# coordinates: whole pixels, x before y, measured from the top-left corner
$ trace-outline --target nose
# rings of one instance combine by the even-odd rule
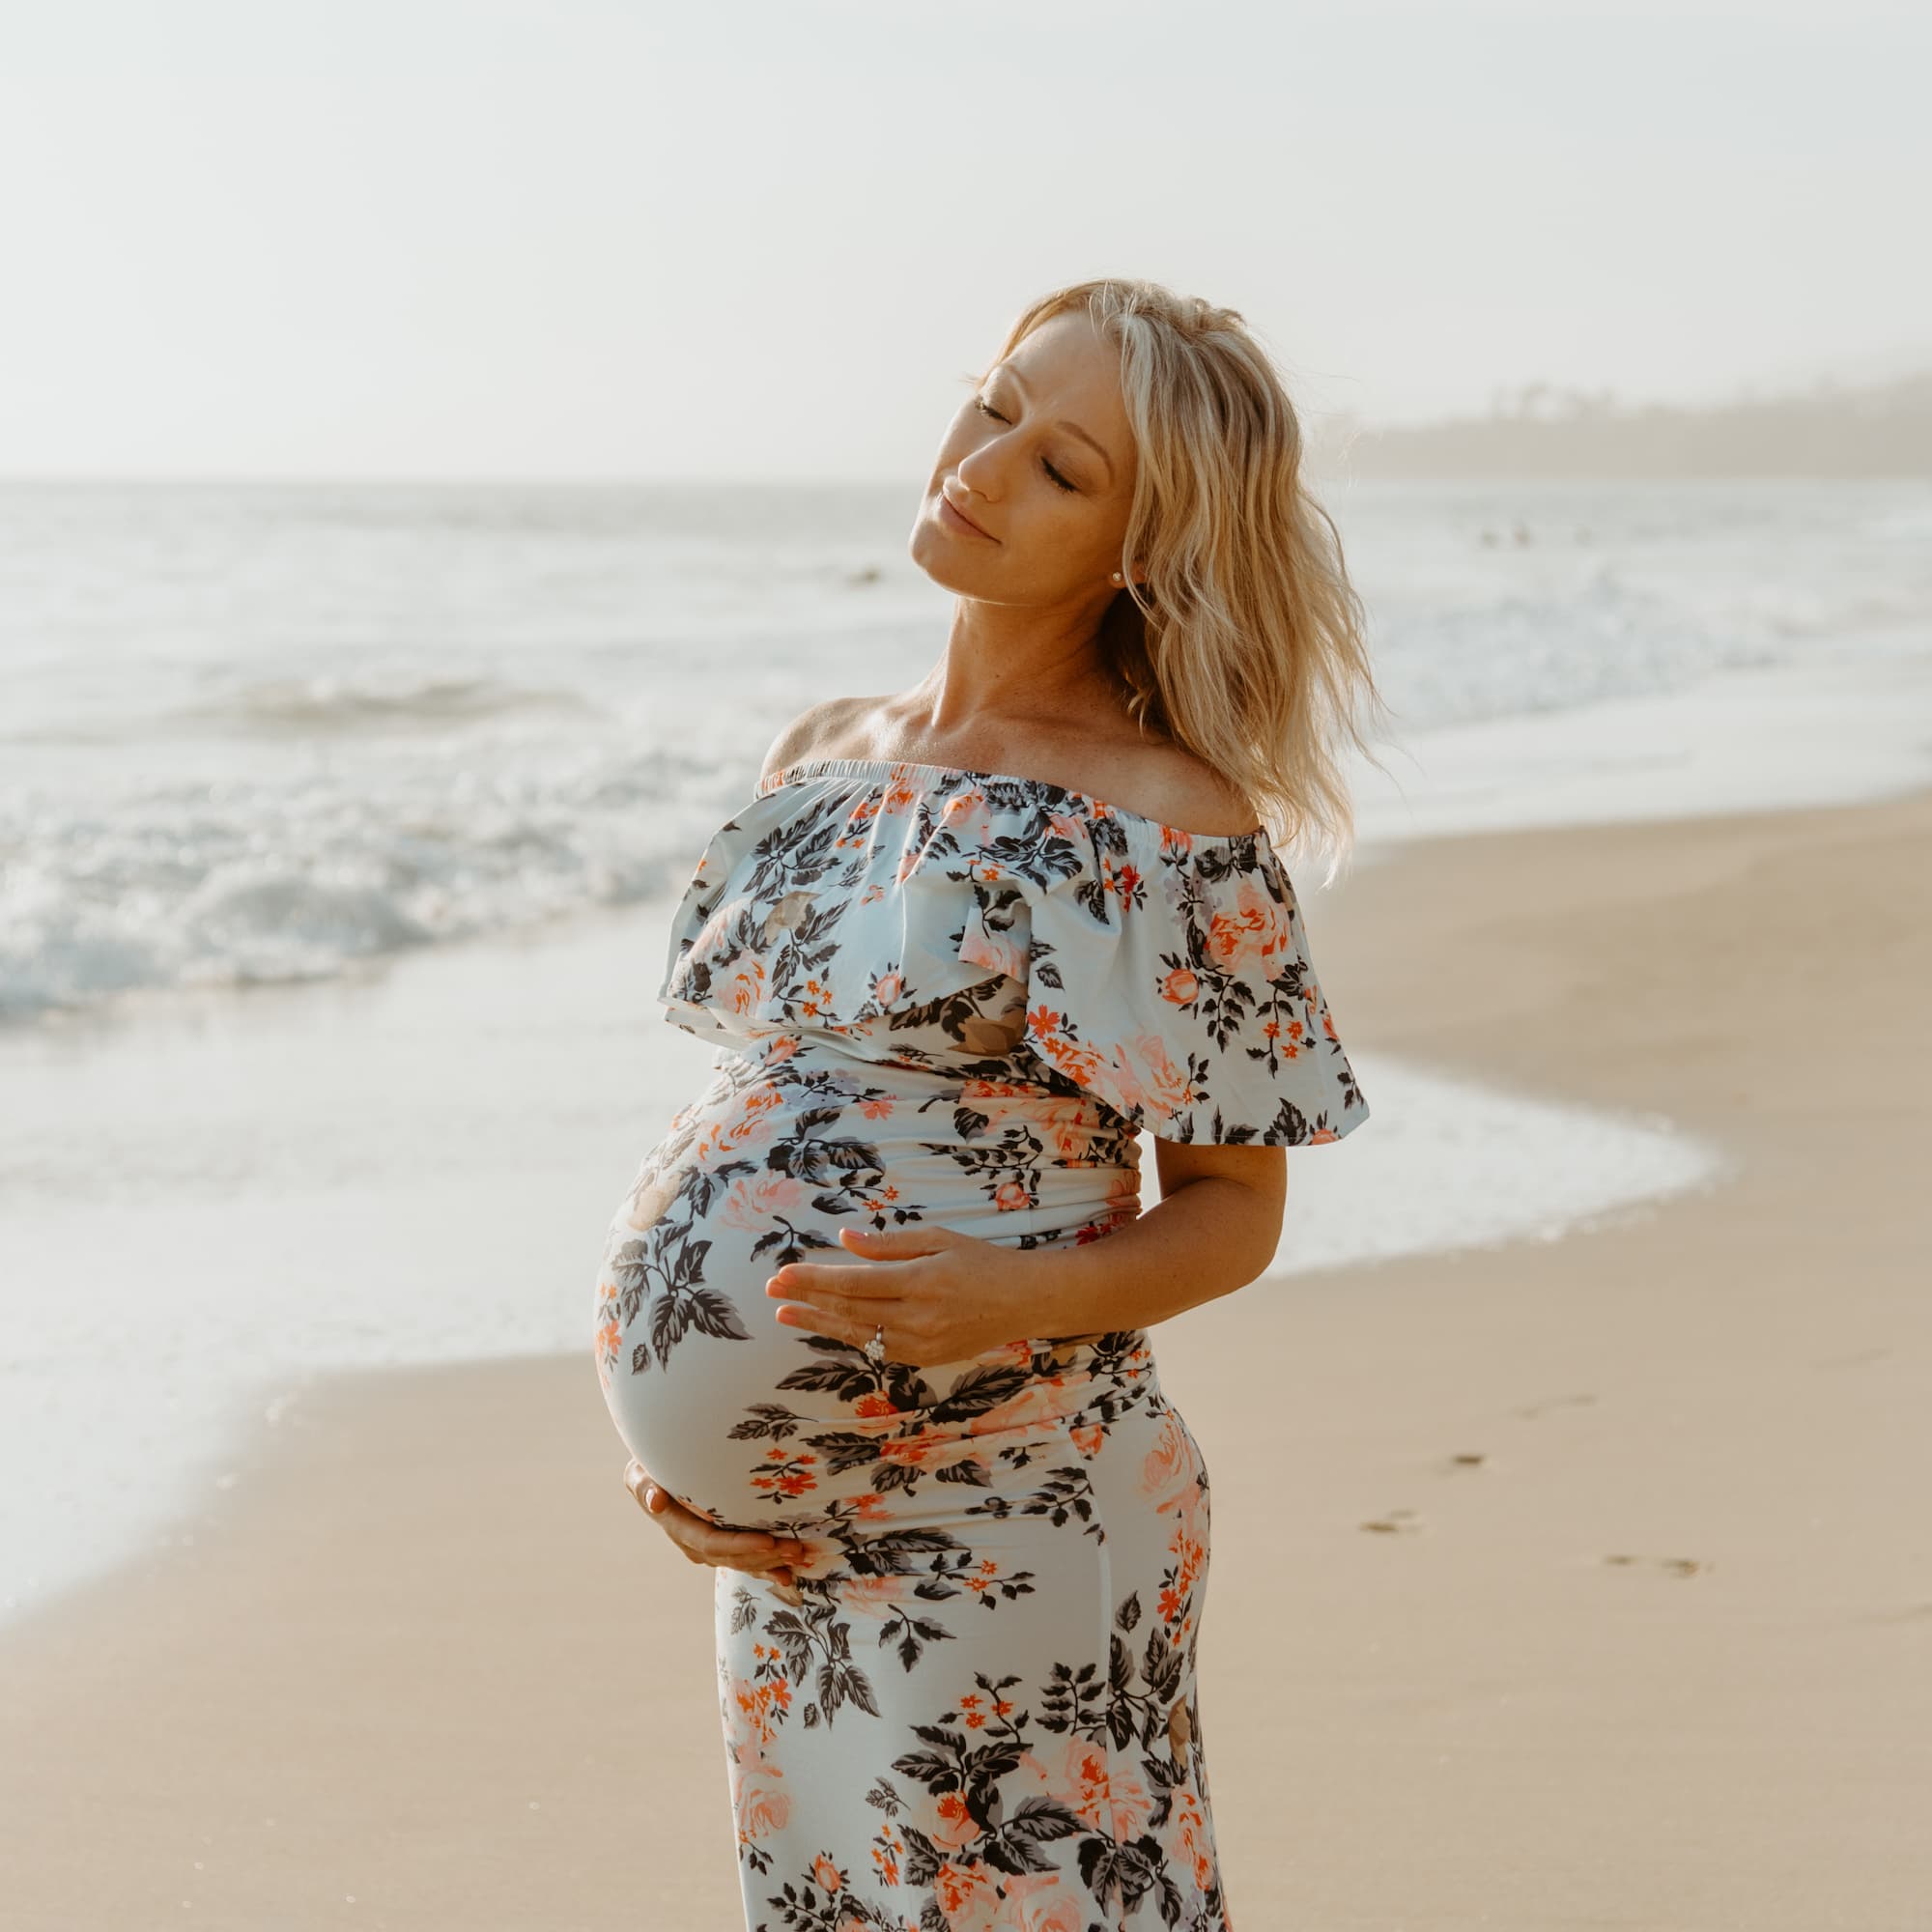
[[[977,513],[978,505],[996,503],[998,496],[980,479],[990,479],[987,466],[980,460],[984,451],[974,451],[961,458],[955,466],[953,475],[955,486],[953,493],[957,505],[976,522],[981,521]]]

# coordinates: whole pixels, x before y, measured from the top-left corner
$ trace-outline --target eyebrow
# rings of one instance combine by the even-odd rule
[[[1094,438],[1077,424],[1063,418],[1055,426],[1083,440],[1099,456],[1107,469],[1107,481],[1111,487],[1114,475],[1112,461],[1104,447]],[[1023,380],[1011,364],[997,364],[996,373],[1006,373],[1025,396],[1028,390]]]

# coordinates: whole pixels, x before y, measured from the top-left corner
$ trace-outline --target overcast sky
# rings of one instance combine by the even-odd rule
[[[1304,405],[1393,422],[1487,408],[1496,389],[1539,380],[1666,400],[1932,363],[1932,253],[1923,244],[1932,8],[1866,5],[1232,4],[1230,0],[0,0],[0,473],[18,475],[898,478],[923,470],[972,369],[1035,293],[1096,273],[1145,274],[1241,310],[1282,360]]]

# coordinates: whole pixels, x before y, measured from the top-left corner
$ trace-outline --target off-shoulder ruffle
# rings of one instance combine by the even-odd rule
[[[883,760],[826,759],[787,768],[712,838],[676,914],[662,997],[685,1030],[725,1041],[801,1028],[851,1032],[1002,973],[1026,984],[1026,1036],[1014,1054],[1102,1101],[1135,1129],[1181,1142],[1315,1145],[1343,1137],[1369,1114],[1317,978],[1293,883],[1264,830],[1210,838],[1165,825],[1042,781]]]
[[[978,874],[960,954],[972,960],[1001,959],[1027,982],[1027,1043],[1043,1064],[1103,1100],[1137,1130],[1182,1142],[1308,1146],[1339,1139],[1368,1117],[1367,1105],[1313,968],[1305,927],[1289,873],[1264,833],[1203,840],[1153,822],[1081,815],[1066,825],[1049,864]]]

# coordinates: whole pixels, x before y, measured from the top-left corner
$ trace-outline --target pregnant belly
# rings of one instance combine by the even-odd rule
[[[1078,1425],[1097,1337],[1054,1344],[1023,1336],[958,1364],[870,1364],[860,1348],[778,1323],[764,1282],[788,1260],[867,1266],[838,1241],[838,1227],[933,1223],[1005,1243],[1046,1246],[1096,1237],[1138,1212],[1138,1175],[1131,1167],[1044,1164],[1037,1174],[989,1174],[977,1136],[968,1160],[944,1140],[911,1137],[945,1131],[928,1114],[895,1132],[891,1106],[842,1114],[815,1089],[811,1108],[787,1107],[783,1094],[726,1067],[648,1154],[610,1223],[596,1281],[595,1353],[602,1390],[619,1435],[653,1477],[686,1506],[731,1527],[791,1528],[840,1514],[906,1514],[924,1500],[945,1508],[944,1489],[978,1485],[1000,1451],[1007,1467],[1029,1440]]]

